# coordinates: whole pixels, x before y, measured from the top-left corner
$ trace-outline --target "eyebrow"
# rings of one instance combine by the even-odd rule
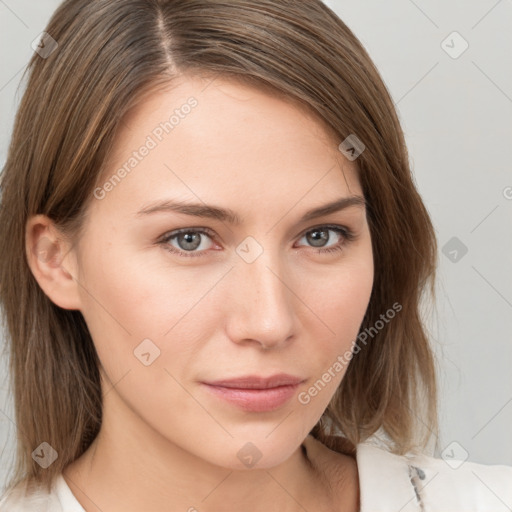
[[[158,212],[174,212],[197,217],[214,219],[236,225],[242,224],[242,219],[233,210],[205,204],[201,203],[188,203],[169,199],[154,202],[144,207],[137,212],[136,216],[140,217]],[[310,210],[303,215],[299,222],[306,222],[316,218],[340,211],[350,207],[355,207],[366,208],[366,201],[364,197],[356,195],[338,199]]]

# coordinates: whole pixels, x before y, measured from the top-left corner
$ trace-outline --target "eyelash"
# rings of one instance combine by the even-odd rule
[[[172,239],[184,233],[197,233],[206,235],[213,238],[213,232],[207,228],[185,228],[171,232],[160,239],[158,243],[163,245],[165,249],[174,254],[186,257],[197,257],[204,256],[207,252],[206,250],[197,252],[183,251],[177,249],[169,245],[168,242]],[[347,227],[332,225],[323,225],[321,226],[313,227],[303,233],[300,238],[311,232],[316,231],[332,230],[342,235],[343,241],[331,247],[324,249],[317,249],[314,251],[318,254],[332,253],[340,251],[348,244],[353,241],[356,237],[355,233]]]

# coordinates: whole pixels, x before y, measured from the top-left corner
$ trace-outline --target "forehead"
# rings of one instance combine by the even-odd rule
[[[143,199],[155,198],[155,192],[176,194],[202,200],[215,198],[214,203],[222,202],[223,196],[231,202],[235,196],[242,206],[248,207],[253,199],[281,202],[283,207],[290,200],[298,201],[301,196],[307,196],[313,200],[331,191],[331,198],[360,192],[356,165],[345,158],[338,149],[336,137],[313,115],[296,100],[289,100],[282,95],[237,81],[218,78],[214,79],[195,76],[180,76],[171,86],[151,92],[124,118],[100,185],[121,173],[122,179],[116,179],[106,198],[113,203],[122,196],[132,200],[135,209]]]
[[[338,138],[331,127],[319,116],[309,104],[267,83],[248,76],[231,76],[213,75],[196,69],[186,73],[177,74],[171,81],[148,87],[138,100],[137,105],[128,112],[123,120],[125,126],[140,121],[141,116],[146,117],[150,111],[160,108],[172,107],[179,108],[189,96],[194,96],[202,106],[204,112],[224,111],[227,106],[232,114],[235,110],[241,113],[246,113],[251,110],[255,110],[275,112],[274,117],[286,111],[288,116],[294,113],[296,118],[309,119],[311,126],[321,127],[319,136],[328,136],[335,140]]]

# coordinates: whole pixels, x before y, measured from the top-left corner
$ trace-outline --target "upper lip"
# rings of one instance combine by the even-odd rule
[[[268,377],[255,376],[251,375],[228,379],[206,382],[205,383],[209,385],[241,389],[267,389],[287,385],[296,385],[304,381],[305,379],[282,373]]]

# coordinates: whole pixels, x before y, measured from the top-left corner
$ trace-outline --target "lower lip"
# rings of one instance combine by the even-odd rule
[[[299,385],[288,385],[265,389],[250,389],[230,388],[205,384],[206,388],[212,393],[219,397],[224,399],[229,402],[248,412],[266,412],[275,410],[281,407],[291,399],[295,393]]]

